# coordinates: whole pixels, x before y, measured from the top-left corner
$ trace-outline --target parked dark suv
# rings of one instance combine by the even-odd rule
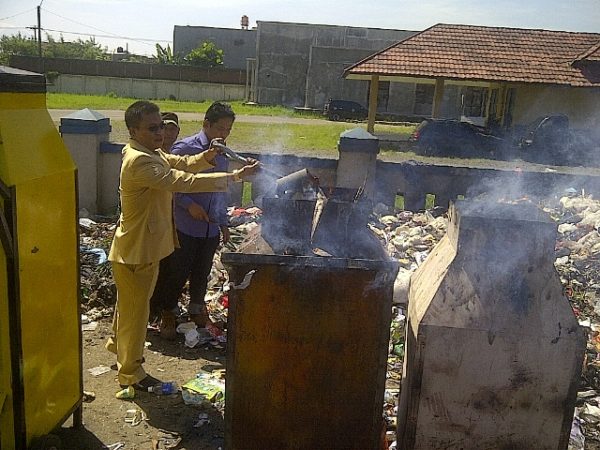
[[[324,105],[323,114],[327,116],[329,120],[335,121],[348,119],[353,120],[359,120],[361,121],[366,119],[368,115],[368,110],[357,102],[345,100],[330,100]]]
[[[486,133],[485,130],[470,123],[451,119],[426,119],[418,125],[416,129],[408,140],[416,144],[418,150],[423,154],[433,156],[458,156],[462,157],[475,156],[489,156],[503,149],[506,144],[502,138]]]

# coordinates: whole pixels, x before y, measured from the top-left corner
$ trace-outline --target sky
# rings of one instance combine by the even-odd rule
[[[41,21],[44,37],[46,33],[58,38],[62,34],[66,40],[87,39],[92,36],[112,53],[120,46],[134,53],[150,55],[155,54],[155,44],[172,45],[173,25],[185,25],[227,28],[240,28],[241,15],[248,15],[251,27],[255,27],[257,21],[272,21],[338,25],[419,31],[439,23],[446,23],[572,31],[600,33],[600,0],[403,0],[383,0],[354,2],[350,0],[298,0],[294,1],[270,0],[222,0],[218,1],[178,0],[165,1],[149,0],[40,0],[0,0],[0,35],[21,33],[33,37],[33,30],[29,28],[37,26],[37,6],[41,4]]]

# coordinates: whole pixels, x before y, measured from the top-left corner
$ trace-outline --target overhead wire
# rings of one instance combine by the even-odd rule
[[[172,42],[169,40],[146,38],[141,38],[128,36],[124,36],[109,32],[98,28],[61,15],[45,8],[41,8],[44,12],[49,13],[62,19],[73,23],[82,26],[98,31],[104,34],[91,33],[87,33],[55,29],[42,27],[42,31],[92,37],[97,38],[122,39],[137,42],[154,48],[155,43],[168,43]],[[1,19],[0,20],[5,20],[37,10],[34,8],[30,9]],[[7,26],[0,26],[0,29],[29,29],[33,27]]]
[[[0,21],[6,20],[22,15],[30,12],[35,11],[36,8],[31,8],[31,9],[9,16],[1,18],[0,17]]]
[[[67,34],[79,35],[93,37],[100,37],[104,38],[133,40],[138,41],[141,43],[146,43],[141,41],[156,42],[172,42],[168,40],[162,40],[142,38],[133,38],[125,36],[113,35],[107,35],[87,33],[79,32],[75,32],[63,30],[59,30],[47,28],[42,28],[42,30]]]
[[[87,24],[65,17],[59,14],[53,12],[43,7],[43,11],[44,11],[63,19],[72,22],[81,26],[87,27],[106,34],[104,35],[94,35],[98,37],[111,38],[125,39],[141,43],[142,44],[152,46],[154,45],[148,42],[171,42],[166,40],[161,40],[141,38],[137,38],[124,36],[120,36]],[[66,33],[86,35],[90,35],[91,34],[83,33],[69,32],[63,31]],[[60,32],[62,31],[46,29],[49,31]]]

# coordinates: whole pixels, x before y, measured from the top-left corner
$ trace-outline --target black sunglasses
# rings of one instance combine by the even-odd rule
[[[146,129],[152,133],[155,133],[159,131],[159,130],[163,130],[165,128],[165,124],[161,122],[160,125],[154,125],[150,126]]]

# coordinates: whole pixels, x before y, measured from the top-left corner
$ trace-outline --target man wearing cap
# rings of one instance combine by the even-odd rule
[[[179,193],[174,196],[174,218],[180,247],[161,262],[157,284],[151,300],[152,309],[161,310],[160,333],[163,338],[172,339],[176,338],[176,316],[178,301],[186,281],[189,279],[190,302],[188,308],[191,319],[200,327],[205,327],[209,321],[208,313],[204,299],[206,292],[214,255],[222,237],[223,243],[227,243],[230,236],[227,214],[227,194],[222,192]],[[172,153],[178,155],[196,155],[208,149],[212,140],[217,139],[225,140],[230,133],[235,119],[235,114],[229,104],[215,101],[205,113],[202,130],[197,134],[176,142],[172,149]],[[216,166],[208,172],[227,171],[227,160],[224,155],[217,155],[214,160]]]
[[[163,145],[160,149],[169,154],[173,145],[176,141],[178,137],[180,130],[177,113],[169,112],[163,112],[161,115],[164,126],[164,134]]]

